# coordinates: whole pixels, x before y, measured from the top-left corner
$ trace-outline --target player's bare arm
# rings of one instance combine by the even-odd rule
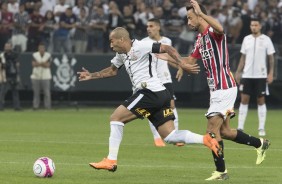
[[[274,55],[272,54],[270,55],[268,55],[269,68],[268,77],[267,75],[267,80],[268,84],[271,84],[273,82],[274,68]]]
[[[166,53],[170,56],[169,57],[165,56],[163,57],[167,57],[167,61],[170,62],[174,63],[181,67],[184,70],[189,73],[196,74],[198,74],[200,70],[200,67],[196,64],[190,65],[192,64],[186,63],[183,60],[183,59],[177,51],[176,49],[171,46],[167,45],[161,44],[160,49],[160,53]],[[158,55],[155,56],[158,57]],[[164,60],[166,60],[165,58]]]
[[[220,23],[215,19],[212,17],[207,15],[202,12],[198,3],[196,0],[190,0],[190,2],[193,7],[196,14],[204,19],[214,30],[217,34],[224,34],[224,30]]]
[[[77,73],[79,76],[79,81],[84,81],[88,80],[95,79],[107,78],[112,77],[117,75],[118,69],[113,65],[111,65],[111,66],[104,69],[100,71],[92,73],[91,73],[86,69],[84,68],[83,67],[81,72],[77,72]]]
[[[235,76],[235,80],[236,78],[237,83],[240,83],[241,74],[245,65],[245,63],[246,55],[244,54],[242,54],[240,58],[239,64],[236,71]]]

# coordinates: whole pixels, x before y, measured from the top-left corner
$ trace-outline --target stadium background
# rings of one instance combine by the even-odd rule
[[[16,14],[17,5],[24,5],[30,19],[29,24],[37,23],[41,25],[50,24],[47,20],[43,19],[43,22],[36,22],[40,16],[44,17],[44,14],[49,10],[54,13],[56,21],[52,23],[56,29],[50,29],[48,33],[50,37],[46,37],[46,32],[41,30],[37,27],[28,27],[26,31],[27,41],[27,50],[20,53],[19,59],[21,64],[20,69],[20,96],[22,107],[31,107],[32,95],[30,76],[31,70],[32,53],[36,51],[36,43],[43,42],[47,45],[47,49],[52,55],[52,99],[53,107],[57,107],[72,104],[76,106],[89,106],[110,105],[117,104],[131,94],[131,85],[126,73],[123,69],[116,78],[84,82],[78,83],[76,76],[76,72],[80,70],[83,66],[92,71],[99,70],[110,65],[110,60],[115,54],[111,52],[107,39],[108,33],[114,28],[112,18],[115,14],[119,17],[116,26],[124,26],[128,28],[128,17],[124,13],[124,7],[130,7],[132,15],[134,19],[135,29],[129,29],[134,38],[140,39],[146,36],[146,20],[152,17],[160,18],[162,25],[162,31],[165,36],[169,35],[172,40],[174,45],[182,55],[186,55],[190,52],[195,34],[187,29],[185,17],[185,8],[190,2],[186,0],[115,0],[111,1],[107,0],[95,0],[23,1],[10,0],[8,1],[1,1],[1,25],[6,24],[10,26],[8,32],[2,27],[0,31],[1,37],[0,42],[0,46],[14,35],[19,33],[13,23],[6,22],[3,15],[11,13]],[[247,34],[250,34],[249,26],[250,18],[255,17],[261,18],[263,27],[262,32],[270,36],[276,48],[275,61],[275,72],[274,83],[270,85],[270,91],[271,95],[267,97],[267,102],[269,107],[281,107],[282,98],[281,94],[282,90],[282,53],[282,37],[280,36],[282,32],[282,1],[276,0],[267,1],[263,0],[217,0],[213,1],[203,0],[199,0],[207,9],[209,14],[218,20],[224,27],[228,37],[231,69],[234,74],[237,67],[240,56],[240,48],[242,40]],[[59,22],[64,11],[57,15],[59,2],[63,2],[67,7],[71,7],[74,16],[79,17],[79,13],[81,9],[87,10],[89,25],[100,20],[99,24],[105,25],[105,29],[100,38],[93,38],[93,32],[88,31],[86,35],[78,35],[84,38],[88,45],[86,51],[78,53],[75,46],[77,39],[77,35],[70,37],[70,51],[59,48],[61,50],[56,50],[56,32],[60,31]],[[181,82],[176,82],[174,78],[174,86],[177,99],[177,106],[188,107],[208,107],[209,93],[203,71],[203,67],[199,61],[202,69],[200,75],[185,75]],[[7,107],[11,106],[11,93],[6,98]],[[102,18],[98,16],[98,9],[102,9],[104,14]],[[68,34],[72,34],[75,29],[67,30]],[[102,41],[102,46],[92,43]],[[175,76],[175,70],[171,68],[172,76]],[[100,31],[93,28],[94,34]],[[39,10],[39,15],[33,12]],[[251,106],[256,103],[253,99]],[[16,50],[20,51],[19,47],[15,47]],[[238,105],[239,99],[236,100]],[[23,22],[21,26],[25,26]],[[120,25],[119,20],[122,20]]]

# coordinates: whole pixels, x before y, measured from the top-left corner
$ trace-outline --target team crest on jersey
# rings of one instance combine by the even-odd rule
[[[65,91],[71,87],[71,86],[75,86],[75,81],[76,83],[77,78],[73,69],[73,67],[76,63],[77,62],[75,58],[71,58],[70,63],[68,57],[64,54],[61,61],[57,58],[55,58],[53,62],[54,62],[57,67],[56,73],[57,74],[53,76],[53,80],[55,84],[55,87],[57,87],[64,91]]]

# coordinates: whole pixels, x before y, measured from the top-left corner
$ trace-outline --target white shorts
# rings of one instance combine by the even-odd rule
[[[207,113],[205,115],[207,118],[215,116],[220,114],[225,120],[230,114],[231,118],[235,116],[234,108],[234,104],[237,96],[237,87],[232,87],[234,88],[228,88],[230,89],[211,91],[210,94],[210,106]]]

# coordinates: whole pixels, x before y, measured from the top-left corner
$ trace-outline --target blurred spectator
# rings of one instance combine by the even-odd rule
[[[170,1],[172,0],[164,0],[163,2],[163,7],[162,5],[163,9],[164,14],[163,12],[165,19],[169,19],[169,18],[171,15],[172,9],[173,9],[175,5]]]
[[[7,10],[7,3],[2,3],[1,10],[1,15],[0,24],[1,22],[0,29],[0,50],[2,51],[4,47],[5,43],[7,43],[7,42],[11,37],[13,25],[13,14]]]
[[[11,41],[14,49],[20,52],[25,52],[27,48],[27,35],[26,37],[28,27],[30,22],[30,18],[28,13],[25,11],[25,7],[22,3],[19,7],[19,12],[14,15],[14,26],[13,33]]]
[[[39,44],[37,52],[33,53],[32,68],[33,66],[31,77],[32,86],[33,90],[33,109],[36,110],[39,108],[40,104],[40,96],[41,90],[43,91],[44,99],[44,106],[47,110],[51,108],[51,72],[50,68],[51,64],[51,57],[50,53],[46,52],[44,44]]]
[[[72,49],[71,37],[73,36],[75,31],[77,18],[76,17],[72,12],[72,8],[70,7],[66,9],[65,13],[61,14],[59,22],[59,29],[54,32],[53,42],[54,44],[54,52],[59,52],[60,54],[62,49],[63,51],[63,53],[70,53]]]
[[[228,43],[231,43],[233,47],[235,45],[238,38],[243,25],[242,26],[242,21],[240,15],[239,10],[234,10],[230,16],[228,16],[228,21],[227,19],[228,24],[228,28],[225,30],[228,32],[227,35],[227,39]]]
[[[56,22],[59,22],[60,20],[60,16],[65,13],[67,8],[70,7],[70,6],[65,3],[65,0],[59,0],[59,2],[54,8],[54,13]]]
[[[81,9],[83,8],[85,11],[87,17],[89,14],[89,9],[85,4],[85,0],[77,0],[77,5],[73,7],[72,12],[73,10],[74,16],[75,14],[77,18],[80,14]]]
[[[118,11],[118,7],[113,7],[110,12],[108,18],[109,18],[108,29],[108,33],[111,32],[114,28],[118,27],[122,27],[124,24],[122,16],[119,10]]]
[[[163,30],[163,25],[164,27],[165,23],[166,20],[164,16],[163,9],[162,7],[154,7],[153,12],[155,18],[160,20],[161,25],[159,26],[161,26],[161,30]]]
[[[132,8],[131,7],[127,5],[128,6],[124,6],[123,11],[123,18],[125,30],[126,28],[129,33],[131,37],[131,38],[135,38],[135,33],[136,25],[135,20],[133,16]]]
[[[42,6],[40,8],[40,14],[43,16],[45,16],[47,11],[52,11],[52,13],[56,5],[56,0],[41,0],[42,4]]]
[[[150,7],[146,7],[145,3],[141,3],[139,9],[140,7],[140,12],[138,16],[137,17],[137,30],[136,28],[137,32],[137,36],[138,40],[139,38],[143,38],[148,34],[146,33],[147,27],[147,21],[152,18],[154,18],[154,16],[152,12]]]
[[[8,3],[9,1],[8,6],[8,11],[12,13],[14,15],[19,12],[19,2],[18,4],[17,0],[9,0]]]
[[[52,52],[53,50],[53,35],[55,31],[56,30],[58,29],[58,25],[56,21],[54,16],[53,11],[48,10],[44,18],[44,26],[42,34],[42,42],[44,43],[45,47],[48,52]]]
[[[80,13],[77,20],[76,24],[77,24],[74,36],[74,45],[75,53],[82,54],[86,52],[87,46],[88,35],[87,34],[89,21],[87,18],[86,14],[87,14],[85,9],[83,8],[81,8]]]
[[[168,36],[172,41],[172,46],[175,47],[177,46],[178,41],[180,33],[183,31],[183,27],[185,23],[184,22],[182,18],[178,15],[178,9],[174,8],[175,9],[172,9],[171,15],[169,19],[166,22],[165,27],[165,31],[166,29],[165,35],[169,35]]]
[[[22,1],[25,3],[25,8],[28,13],[31,14],[33,13],[35,9],[38,9],[39,10],[41,6],[42,5],[41,0],[26,0]]]
[[[95,12],[98,7],[102,7],[102,8],[104,12],[104,14],[108,14],[109,12],[109,6],[108,4],[103,2],[103,0],[89,0],[87,4],[89,8],[90,6],[91,8],[92,14]],[[88,3],[93,2],[90,4]]]
[[[27,51],[33,52],[36,51],[38,45],[41,41],[42,37],[42,33],[44,26],[44,17],[39,14],[39,10],[38,9],[34,9],[33,12],[30,16],[31,23],[30,23],[28,31],[28,38]]]
[[[20,103],[18,87],[19,83],[19,66],[18,55],[14,52],[12,51],[12,47],[11,43],[6,43],[5,45],[4,52],[0,54],[0,110],[3,110],[4,108],[5,101],[5,97],[9,89],[11,90],[13,101],[13,106],[15,110],[20,110]]]
[[[109,22],[108,15],[105,14],[103,9],[104,8],[100,6],[96,8],[96,14],[94,11],[90,16],[90,21],[89,25],[90,27],[89,32],[88,45],[88,49],[91,53],[92,52],[94,48],[94,52],[102,52],[104,48],[105,38],[104,36],[107,31],[107,27]]]
[[[188,25],[184,25],[184,27],[182,31],[179,36],[179,46],[178,51],[180,54],[184,54],[185,55],[190,54],[191,49],[193,45],[196,34],[193,30],[189,29]]]

